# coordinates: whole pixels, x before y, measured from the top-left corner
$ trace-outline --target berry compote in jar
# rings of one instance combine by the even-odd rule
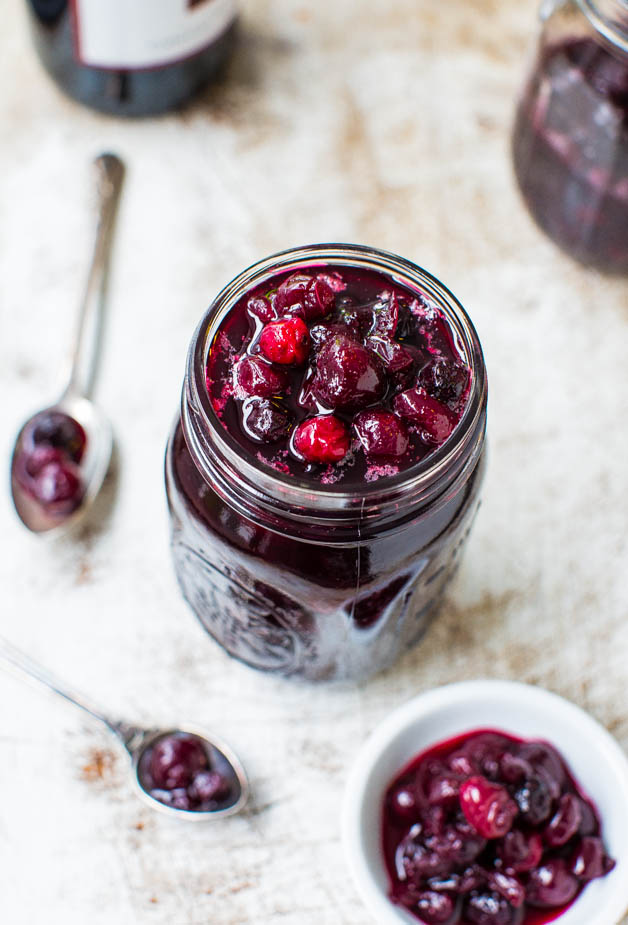
[[[516,115],[513,142],[514,170],[525,201],[536,222],[559,246],[577,260],[606,273],[628,274],[628,0],[555,0],[542,6],[544,23],[537,58]]]
[[[190,348],[180,413],[168,444],[166,470],[175,570],[184,596],[206,629],[232,655],[255,668],[311,679],[364,678],[389,665],[420,638],[455,569],[478,506],[482,479],[487,389],[484,361],[475,330],[461,305],[437,279],[401,257],[356,245],[314,245],[275,255],[244,271],[220,293],[198,326]]]

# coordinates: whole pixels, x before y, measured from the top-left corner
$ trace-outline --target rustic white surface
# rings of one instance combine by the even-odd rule
[[[46,543],[27,535],[14,516],[6,491],[0,494],[0,630],[116,712],[146,723],[188,719],[214,728],[232,742],[250,769],[254,798],[249,813],[209,828],[171,824],[142,807],[127,784],[124,760],[106,736],[73,711],[4,675],[0,676],[0,910],[6,925],[64,922],[68,925],[363,925],[368,917],[347,877],[337,831],[343,784],[357,747],[382,716],[421,689],[464,677],[506,677],[543,684],[585,706],[628,747],[627,626],[628,307],[626,282],[603,280],[569,263],[534,228],[515,193],[508,156],[509,125],[535,25],[535,0],[324,0],[248,0],[242,43],[226,79],[183,115],[129,123],[98,116],[63,98],[42,72],[30,47],[20,0],[4,0],[0,48],[0,457],[7,463],[14,432],[25,415],[54,395],[91,242],[89,158],[105,147],[120,151],[129,164],[115,257],[104,365],[97,393],[117,432],[118,463],[96,515],[76,539]],[[490,376],[490,467],[483,505],[460,576],[424,645],[368,685],[305,686],[262,676],[229,660],[203,633],[179,597],[170,566],[162,475],[164,440],[177,405],[187,343],[199,316],[217,289],[248,263],[283,247],[329,238],[377,244],[414,259],[444,279],[468,307],[484,344]]]

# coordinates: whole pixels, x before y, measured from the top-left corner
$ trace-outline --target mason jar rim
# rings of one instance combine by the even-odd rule
[[[610,43],[628,54],[628,0],[576,0],[577,5],[598,33]]]
[[[214,487],[247,500],[269,511],[299,519],[325,521],[326,517],[339,518],[354,516],[399,511],[400,504],[424,503],[472,461],[477,462],[484,436],[487,381],[482,351],[474,326],[462,305],[438,279],[410,261],[389,252],[362,245],[331,243],[321,243],[284,250],[255,263],[239,274],[219,292],[203,316],[193,337],[188,354],[186,379],[182,397],[182,422],[192,456],[201,462]],[[329,268],[346,266],[379,271],[404,287],[427,295],[443,311],[463,351],[471,372],[471,387],[465,410],[453,433],[442,446],[414,465],[398,473],[349,489],[336,486],[314,487],[311,482],[261,466],[224,427],[213,408],[206,385],[206,362],[213,339],[227,314],[245,294],[273,276],[307,268]]]

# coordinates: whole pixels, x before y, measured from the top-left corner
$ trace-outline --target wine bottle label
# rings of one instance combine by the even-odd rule
[[[209,45],[229,26],[236,14],[236,0],[72,0],[77,54],[82,64],[109,69],[141,69],[165,66],[193,55]]]

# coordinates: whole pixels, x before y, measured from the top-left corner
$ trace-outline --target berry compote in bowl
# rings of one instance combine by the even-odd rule
[[[232,655],[255,668],[312,679],[364,678],[386,667],[420,638],[454,571],[477,509],[482,478],[487,386],[481,349],[473,325],[455,297],[434,277],[398,256],[355,245],[312,245],[270,257],[242,273],[220,293],[200,323],[191,343],[181,409],[166,451],[166,474],[175,569],[183,594],[205,628]]]
[[[601,271],[616,274],[628,274],[628,4],[623,0],[566,0],[543,5],[546,15],[536,62],[517,111],[513,140],[513,153],[516,178],[528,209],[540,227],[563,249],[574,258]]]
[[[611,736],[583,711],[554,694],[518,683],[489,681],[456,684],[423,694],[392,714],[371,737],[358,756],[347,786],[343,824],[345,847],[355,883],[378,925],[421,922],[427,925],[541,925],[558,920],[564,925],[616,925],[628,906],[628,760]]]

